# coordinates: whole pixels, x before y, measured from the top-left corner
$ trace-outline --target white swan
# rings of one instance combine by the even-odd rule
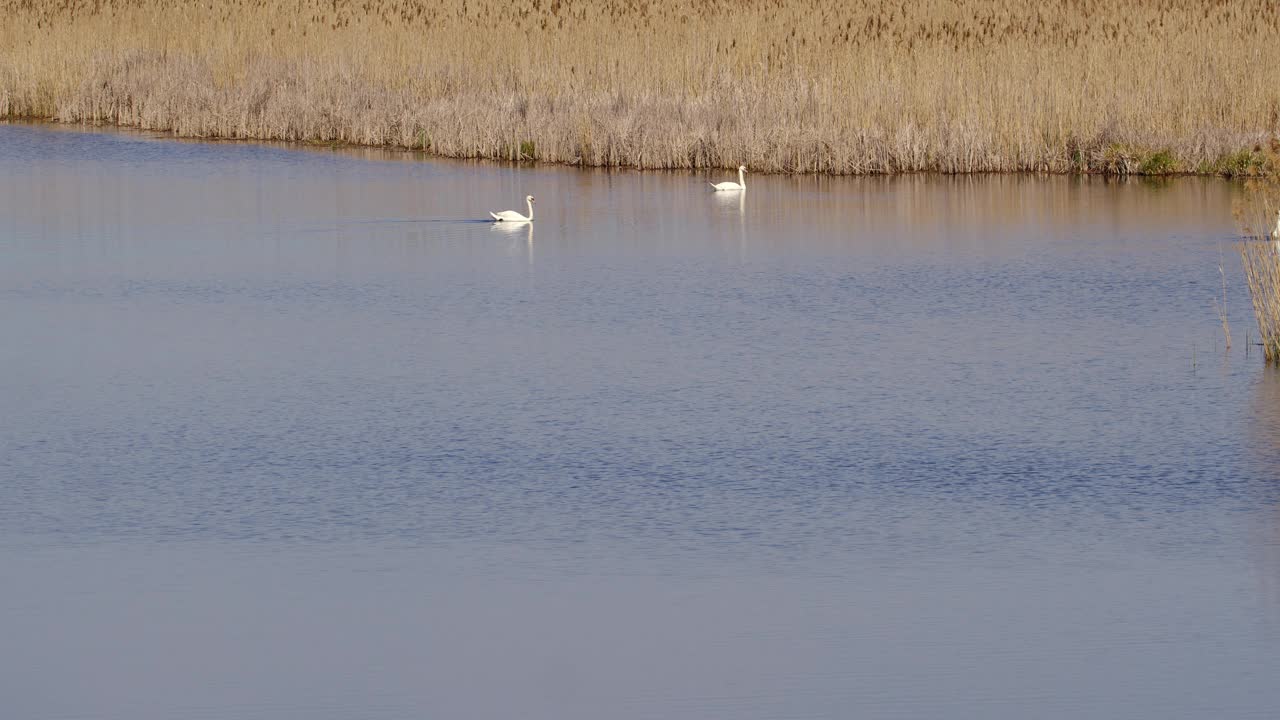
[[[1270,236],[1273,248],[1277,253],[1280,253],[1280,209],[1277,212],[1276,224],[1275,228],[1271,231]]]
[[[746,170],[745,164],[738,167],[739,181],[737,182],[728,181],[719,183],[710,183],[716,191],[745,191],[746,187],[744,174]]]
[[[489,212],[494,221],[499,222],[528,223],[533,222],[533,211],[534,197],[530,195],[525,197],[529,213],[527,217],[515,211],[509,210],[501,211],[497,213]]]

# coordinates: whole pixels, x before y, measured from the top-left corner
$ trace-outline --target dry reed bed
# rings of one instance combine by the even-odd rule
[[[1019,171],[1200,172],[1246,174],[1259,169],[1263,155],[1252,150],[1280,131],[1280,64],[1270,61],[1280,37],[1280,4],[1265,0],[1059,0],[1042,4],[1017,0],[807,0],[295,0],[281,3],[264,0],[0,0],[0,115],[129,125],[192,136],[334,142],[421,148],[440,155],[664,168],[748,166],[765,171],[842,173]]]

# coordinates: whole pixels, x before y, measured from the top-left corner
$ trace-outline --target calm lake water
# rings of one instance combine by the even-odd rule
[[[1154,183],[1031,177],[821,179],[749,176],[746,197],[713,196],[705,174],[612,172],[440,162],[400,155],[168,141],[135,134],[0,125],[0,696],[6,717],[40,720],[348,719],[935,718],[1275,718],[1280,707],[1280,376],[1245,346],[1253,325],[1233,248],[1232,183],[1197,178]],[[535,226],[507,229],[480,222],[488,210],[523,209],[524,194],[537,196]],[[1227,352],[1211,299],[1222,294],[1221,259],[1235,346]]]

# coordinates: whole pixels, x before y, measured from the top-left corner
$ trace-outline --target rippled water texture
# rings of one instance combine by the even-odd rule
[[[1280,708],[1280,376],[1244,349],[1252,325],[1232,244],[1234,184],[1197,178],[1153,183],[1033,177],[817,179],[749,175],[746,196],[715,196],[702,175],[447,163],[406,156],[167,141],[142,136],[9,125],[0,129],[0,688],[6,717],[30,719],[527,718],[533,719],[750,718],[1275,718]],[[534,226],[502,229],[481,221],[489,210],[522,209],[525,193],[537,196]],[[1235,347],[1226,351],[1212,306],[1223,261]]]

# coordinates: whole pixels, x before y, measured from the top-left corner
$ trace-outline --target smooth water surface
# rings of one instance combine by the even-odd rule
[[[704,183],[725,174],[610,172],[429,161],[405,155],[180,142],[135,135],[0,124],[0,696],[6,718],[115,720],[381,718],[730,718],[1276,718],[1280,695],[1280,376],[1245,347],[1252,324],[1232,243],[1233,184],[1200,178],[1152,183],[1029,177],[817,179],[749,175],[745,196],[716,196]],[[481,222],[489,210],[522,209],[525,193],[537,196],[535,225],[509,228]],[[1221,261],[1235,346],[1228,352],[1211,302],[1222,294]]]

